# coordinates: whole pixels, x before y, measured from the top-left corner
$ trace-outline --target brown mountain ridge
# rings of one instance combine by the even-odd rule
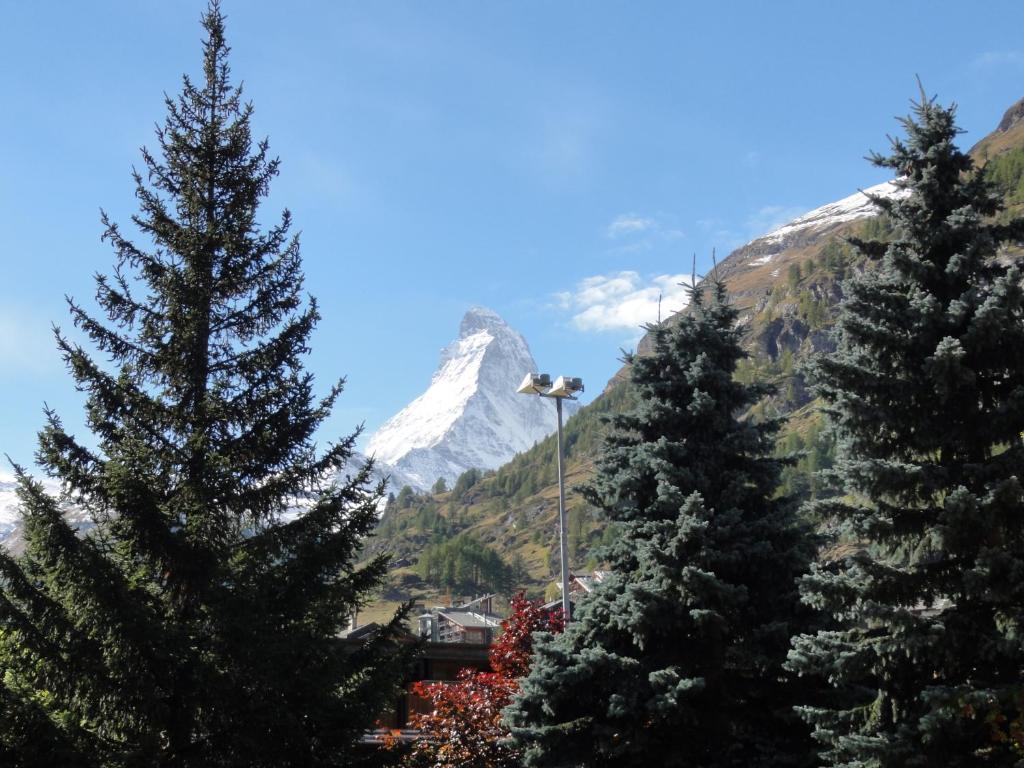
[[[872,210],[864,196],[855,195],[810,213],[733,251],[717,265],[718,274],[726,283],[731,301],[740,309],[744,345],[750,356],[737,370],[738,379],[773,381],[778,393],[751,408],[751,419],[770,413],[789,416],[779,441],[779,452],[801,451],[804,457],[784,476],[784,491],[807,496],[815,492],[813,472],[830,459],[832,449],[822,434],[821,421],[800,372],[801,362],[832,346],[830,334],[847,274],[871,268],[844,239],[852,236],[885,238],[889,224]],[[367,554],[388,551],[405,562],[394,570],[382,609],[392,601],[410,598],[435,599],[447,592],[523,587],[536,594],[544,591],[557,570],[557,496],[554,437],[550,437],[495,471],[485,474],[469,472],[451,490],[419,496],[405,491],[389,504],[373,538],[367,542]],[[614,533],[575,489],[590,476],[601,445],[602,416],[626,408],[631,398],[627,366],[622,367],[595,401],[580,410],[566,425],[570,563],[577,572],[599,566],[595,550]],[[1024,98],[1009,108],[997,128],[970,149],[976,163],[996,183],[1006,198],[1007,216],[1024,211]],[[497,552],[509,567],[502,579],[472,581],[455,573],[439,576],[436,567],[425,582],[424,555],[436,562],[458,537]],[[1018,260],[1024,256],[1021,243],[999,257]],[[637,352],[643,355],[650,345],[646,335],[639,343]],[[887,194],[893,191],[881,185],[867,192]],[[662,322],[675,323],[678,315]]]

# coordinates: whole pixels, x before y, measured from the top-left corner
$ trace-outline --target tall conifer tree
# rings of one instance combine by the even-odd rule
[[[1024,758],[1024,625],[1024,297],[1019,270],[996,258],[1001,243],[1024,236],[1024,221],[995,224],[1001,201],[968,156],[956,147],[955,108],[943,108],[923,94],[912,115],[902,121],[907,138],[892,141],[891,155],[872,158],[877,165],[894,170],[905,196],[875,200],[895,225],[891,243],[855,241],[863,254],[881,259],[878,268],[851,279],[838,323],[838,349],[817,363],[813,377],[838,440],[839,454],[832,476],[840,496],[820,503],[820,513],[834,518],[848,537],[868,544],[864,552],[821,566],[803,582],[808,601],[846,623],[844,630],[805,635],[794,640],[791,667],[827,676],[837,688],[833,706],[804,709],[833,766],[1012,766]]]
[[[632,360],[632,381],[639,402],[631,412],[613,417],[596,479],[584,493],[616,523],[621,533],[607,555],[612,573],[581,604],[575,619],[560,636],[540,636],[533,668],[505,715],[531,766],[780,766],[808,764],[814,751],[806,730],[792,712],[792,682],[782,670],[790,634],[803,625],[795,578],[805,573],[814,550],[788,499],[774,498],[783,461],[772,457],[778,423],[740,417],[768,389],[744,385],[732,378],[736,363],[745,356],[740,346],[736,310],[727,303],[724,284],[716,280],[694,289],[690,311],[676,322],[650,328],[653,352]]]
[[[52,412],[40,437],[39,462],[62,483],[64,498],[88,511],[96,528],[80,538],[61,515],[60,502],[21,471],[19,477],[27,551],[18,559],[0,553],[0,711],[15,718],[0,725],[0,737],[17,765],[160,766],[331,766],[351,764],[350,745],[376,718],[395,685],[401,656],[391,644],[398,619],[366,645],[350,647],[337,637],[353,610],[381,580],[386,562],[379,558],[360,570],[353,567],[361,538],[372,528],[382,487],[370,484],[370,464],[343,475],[356,435],[318,450],[313,437],[341,390],[338,383],[320,400],[302,363],[318,314],[315,302],[304,298],[299,246],[287,212],[269,230],[258,227],[257,212],[279,165],[250,134],[251,108],[229,77],[223,17],[215,0],[202,18],[206,36],[201,83],[185,78],[181,97],[167,100],[167,119],[157,133],[159,153],[143,152],[145,171],[134,175],[140,211],[132,220],[152,247],[138,245],[104,215],[105,235],[118,256],[112,276],[97,276],[97,299],[106,321],[69,302],[74,321],[110,365],[58,333],[58,343],[77,387],[86,393],[90,440],[75,439]]]

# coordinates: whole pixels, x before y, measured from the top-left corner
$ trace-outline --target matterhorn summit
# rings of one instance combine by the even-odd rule
[[[555,405],[542,398],[516,394],[516,387],[526,372],[538,370],[525,339],[492,310],[473,306],[463,317],[458,338],[442,350],[439,366],[426,391],[384,424],[369,440],[366,452],[376,458],[385,472],[391,467],[396,485],[406,483],[420,490],[429,489],[441,476],[450,484],[468,468],[491,469],[499,467],[555,430]]]

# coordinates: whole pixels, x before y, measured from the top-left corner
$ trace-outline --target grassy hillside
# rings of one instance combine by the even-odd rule
[[[450,492],[418,495],[404,490],[387,509],[374,537],[366,544],[368,553],[384,551],[419,562],[394,569],[387,599],[414,597],[430,601],[460,586],[484,589],[519,587],[541,595],[558,570],[556,447],[553,435],[493,473],[467,472]],[[748,416],[755,419],[780,414],[789,417],[777,443],[780,454],[797,454],[797,464],[785,472],[781,492],[809,498],[818,491],[814,473],[832,460],[833,447],[822,429],[821,417],[809,395],[800,367],[808,358],[832,347],[830,333],[842,295],[842,281],[852,273],[871,268],[846,241],[850,237],[886,239],[890,232],[886,218],[877,216],[802,234],[762,256],[766,245],[758,240],[736,251],[717,267],[735,305],[740,308],[743,343],[749,355],[735,373],[741,381],[772,381],[778,391],[754,406]],[[566,425],[570,565],[576,570],[596,567],[599,545],[614,535],[598,512],[587,505],[575,488],[590,477],[600,448],[604,416],[627,408],[632,396],[625,367],[596,400],[573,416]],[[1024,100],[1009,110],[1000,127],[971,150],[977,162],[1004,193],[1011,214],[1024,211]],[[507,568],[500,581],[471,583],[439,575],[436,551],[457,536],[468,551],[484,547],[498,554]],[[1005,258],[1021,258],[1024,249],[1008,250]],[[649,343],[644,338],[637,349],[642,354]],[[420,558],[430,552],[434,567]]]

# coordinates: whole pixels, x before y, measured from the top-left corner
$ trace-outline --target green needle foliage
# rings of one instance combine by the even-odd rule
[[[895,225],[892,242],[855,241],[861,253],[882,260],[877,268],[849,280],[838,326],[838,349],[818,362],[812,374],[838,441],[838,458],[830,476],[839,497],[817,503],[818,513],[831,518],[851,541],[870,542],[861,553],[821,566],[802,583],[808,602],[844,622],[843,629],[795,638],[791,668],[829,677],[836,689],[830,705],[803,710],[835,766],[1012,766],[1024,758],[1021,720],[1024,704],[1024,443],[1024,297],[1019,270],[996,259],[999,243],[1024,237],[1024,220],[996,226],[999,197],[956,144],[955,108],[943,108],[923,95],[903,124],[907,138],[893,140],[891,155],[873,157],[875,164],[894,170],[905,197],[875,200]]]
[[[53,412],[41,434],[38,460],[63,486],[63,499],[53,498],[23,472],[18,473],[27,551],[17,559],[0,554],[0,751],[10,764],[29,766],[349,766],[352,743],[371,725],[399,680],[403,655],[393,644],[400,617],[368,644],[349,646],[337,634],[386,573],[384,556],[355,569],[360,539],[372,529],[382,487],[370,484],[370,464],[344,475],[356,434],[318,450],[312,438],[341,390],[340,382],[319,400],[302,363],[318,314],[315,302],[303,296],[299,241],[289,233],[289,214],[264,232],[257,223],[257,209],[279,167],[265,140],[254,144],[249,130],[252,108],[230,82],[222,15],[215,1],[206,12],[202,83],[185,80],[181,97],[167,100],[167,120],[157,132],[159,154],[143,151],[145,170],[134,177],[140,210],[132,219],[152,248],[139,247],[104,215],[105,235],[118,256],[112,277],[97,276],[97,298],[106,322],[70,301],[72,317],[109,366],[61,334],[57,340],[77,387],[87,394],[88,443],[69,435]],[[80,538],[60,513],[63,500],[85,509],[96,527]]]
[[[615,524],[618,535],[606,554],[613,573],[584,601],[563,635],[538,638],[534,666],[505,716],[530,766],[782,766],[810,764],[814,750],[807,729],[791,710],[798,696],[782,667],[792,634],[805,628],[795,579],[806,572],[814,549],[789,500],[774,497],[784,459],[772,458],[778,422],[745,420],[739,416],[769,390],[765,386],[741,384],[732,375],[742,357],[736,310],[727,304],[725,286],[716,280],[693,291],[691,311],[672,324],[651,328],[652,354],[631,360],[636,407],[613,418],[595,481],[583,492]]]

